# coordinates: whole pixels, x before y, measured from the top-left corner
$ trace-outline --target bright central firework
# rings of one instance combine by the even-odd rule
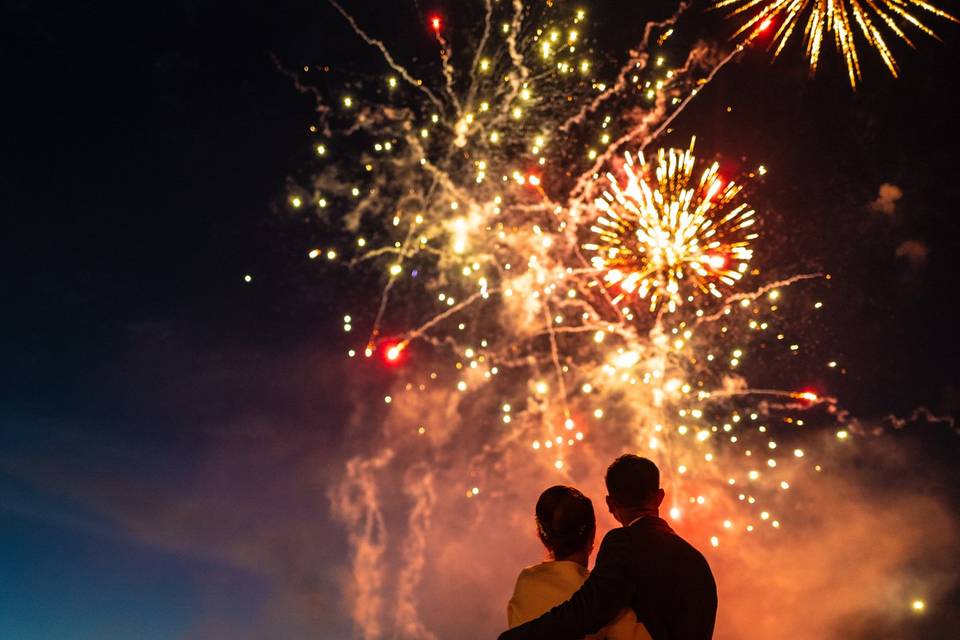
[[[855,87],[861,76],[860,60],[857,49],[855,24],[865,40],[880,56],[884,64],[895,78],[899,73],[898,66],[884,36],[883,27],[889,30],[889,36],[899,39],[912,47],[913,43],[899,25],[898,20],[908,23],[930,37],[937,38],[936,34],[915,16],[917,11],[922,11],[947,20],[958,22],[952,15],[922,0],[796,0],[716,0],[715,8],[731,8],[731,17],[745,15],[745,20],[734,36],[748,42],[754,40],[777,23],[777,31],[773,38],[775,58],[781,53],[798,27],[803,31],[805,54],[808,59],[811,73],[815,72],[819,62],[822,47],[832,33],[834,41],[846,64],[850,84]]]
[[[753,254],[750,244],[758,235],[747,230],[755,224],[754,211],[741,197],[742,186],[732,181],[725,182],[719,174],[719,163],[715,162],[704,169],[698,181],[694,182],[695,159],[692,140],[689,150],[660,149],[655,167],[648,165],[640,154],[639,175],[629,152],[625,157],[626,186],[622,188],[613,174],[607,174],[613,193],[606,192],[594,202],[601,214],[590,229],[598,238],[582,247],[593,254],[590,264],[603,273],[601,280],[606,286],[616,289],[614,305],[633,294],[650,300],[650,312],[663,301],[671,313],[685,300],[692,302],[698,293],[708,293],[719,299],[723,295],[717,284],[733,286],[746,271]],[[689,291],[683,287],[689,282]]]

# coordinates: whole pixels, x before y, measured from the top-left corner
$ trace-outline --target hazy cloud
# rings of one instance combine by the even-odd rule
[[[869,207],[873,211],[890,215],[894,213],[896,208],[896,202],[903,197],[903,191],[896,185],[888,183],[883,183],[879,188],[878,195],[876,199],[870,203]]]
[[[895,251],[896,257],[906,259],[912,268],[919,268],[925,263],[928,256],[929,250],[928,246],[923,242],[915,240],[908,240],[901,243]]]

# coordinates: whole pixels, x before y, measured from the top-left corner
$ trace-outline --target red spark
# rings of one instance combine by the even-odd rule
[[[380,349],[383,361],[388,365],[393,366],[400,364],[407,344],[401,341],[389,341],[382,344]]]
[[[435,32],[439,32],[441,25],[441,18],[438,16],[433,16],[430,20],[430,24]]]

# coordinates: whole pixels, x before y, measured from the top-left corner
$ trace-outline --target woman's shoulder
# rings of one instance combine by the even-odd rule
[[[587,569],[573,562],[565,561],[547,561],[523,568],[520,572],[518,576],[517,582],[539,581],[545,579],[553,579],[560,576],[567,577],[575,577],[584,580],[589,573]]]
[[[525,567],[521,570],[518,576],[518,583],[522,580],[529,580],[550,573],[552,568],[549,566],[555,563],[547,561],[549,562],[543,562]]]

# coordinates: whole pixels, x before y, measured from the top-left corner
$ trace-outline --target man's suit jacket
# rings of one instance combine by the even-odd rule
[[[534,620],[501,634],[500,640],[575,640],[597,631],[611,620],[625,607],[630,606],[655,640],[708,640],[712,638],[717,606],[716,585],[707,561],[699,552],[674,532],[665,521],[657,517],[645,517],[628,526],[612,530],[603,538],[594,569],[578,591],[567,601]]]

